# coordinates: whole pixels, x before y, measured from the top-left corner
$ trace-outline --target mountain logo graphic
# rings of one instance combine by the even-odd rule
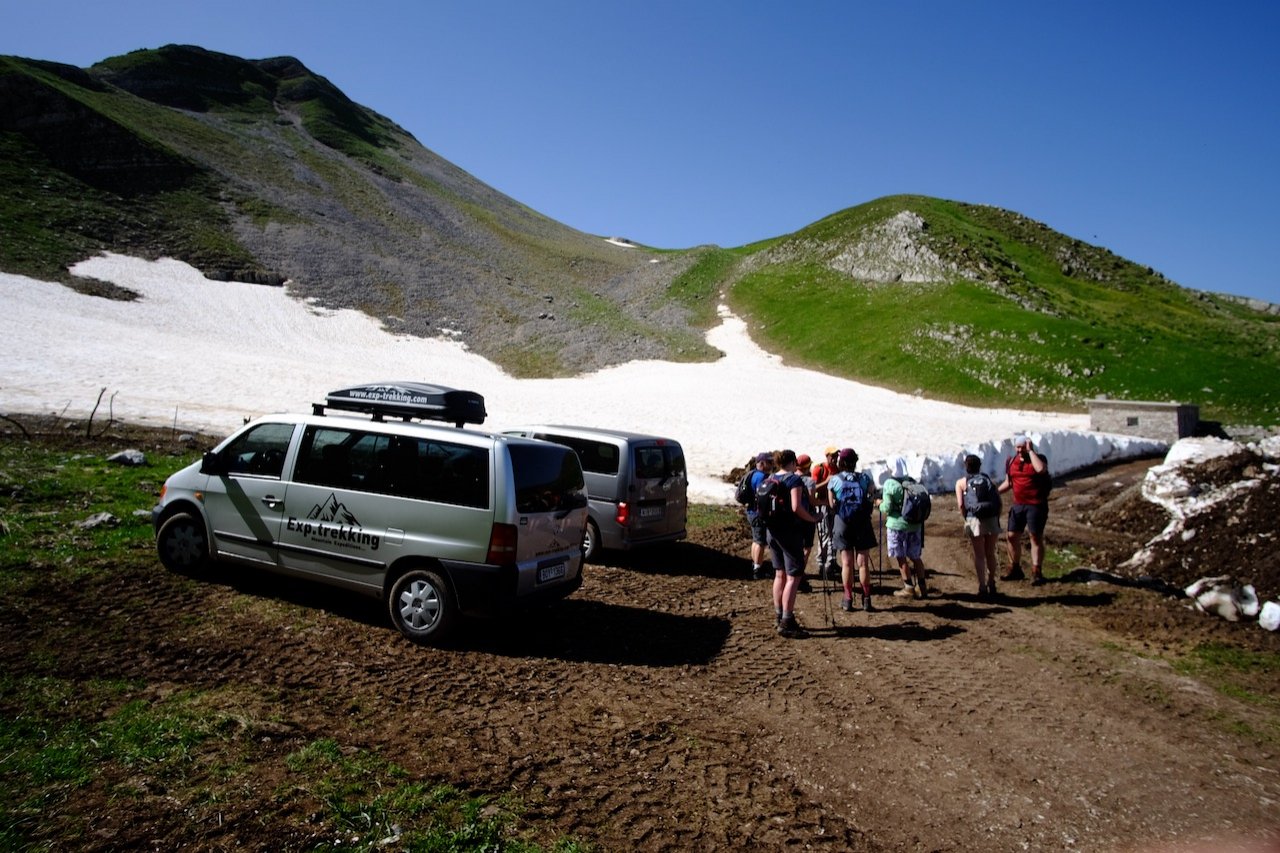
[[[348,524],[357,527],[362,527],[358,520],[337,498],[335,493],[331,493],[326,500],[315,505],[307,515],[307,519],[328,522],[335,522]]]

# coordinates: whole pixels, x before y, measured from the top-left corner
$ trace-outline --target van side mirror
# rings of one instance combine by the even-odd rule
[[[200,469],[200,473],[211,475],[221,475],[226,473],[226,467],[220,454],[214,451],[208,451],[203,455]]]

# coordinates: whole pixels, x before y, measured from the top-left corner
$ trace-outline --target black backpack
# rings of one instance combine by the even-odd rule
[[[967,477],[964,495],[965,516],[983,519],[999,516],[1002,508],[1002,502],[997,487],[986,474],[979,472]]]
[[[921,484],[909,476],[899,478],[903,488],[903,498],[900,516],[902,520],[910,524],[922,523],[929,518],[931,511],[931,497],[926,488]]]
[[[752,487],[751,482],[753,476],[756,472],[755,469],[748,469],[740,480],[735,491],[735,499],[738,503],[746,506],[750,508],[754,506],[756,502],[755,491]]]
[[[792,515],[791,498],[790,491],[780,480],[770,475],[764,479],[757,488],[755,494],[756,510],[760,518],[768,525],[775,525],[786,522]]]

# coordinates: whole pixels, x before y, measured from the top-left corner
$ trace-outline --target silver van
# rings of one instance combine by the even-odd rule
[[[561,445],[459,427],[485,419],[480,395],[418,383],[385,383],[334,392],[310,414],[265,416],[246,425],[193,464],[168,477],[153,515],[160,561],[170,569],[193,573],[216,561],[229,561],[329,584],[384,600],[392,624],[411,641],[434,642],[448,634],[460,615],[493,613],[516,604],[568,596],[582,585],[582,545],[587,516],[584,476],[577,456]],[[456,422],[457,427],[418,422],[424,419]]]
[[[686,538],[687,496],[688,479],[683,449],[677,440],[657,436],[616,430],[564,425],[533,425],[510,428],[505,433],[554,442],[571,448],[576,452],[585,473],[589,514],[583,545],[586,558],[591,560],[601,548],[625,550],[641,545],[680,540]]]

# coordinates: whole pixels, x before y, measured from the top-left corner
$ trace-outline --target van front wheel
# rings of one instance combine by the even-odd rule
[[[457,618],[457,607],[447,583],[437,571],[426,569],[413,569],[400,576],[389,590],[387,600],[388,610],[392,623],[402,634],[413,642],[426,644],[438,641],[448,634]]]

